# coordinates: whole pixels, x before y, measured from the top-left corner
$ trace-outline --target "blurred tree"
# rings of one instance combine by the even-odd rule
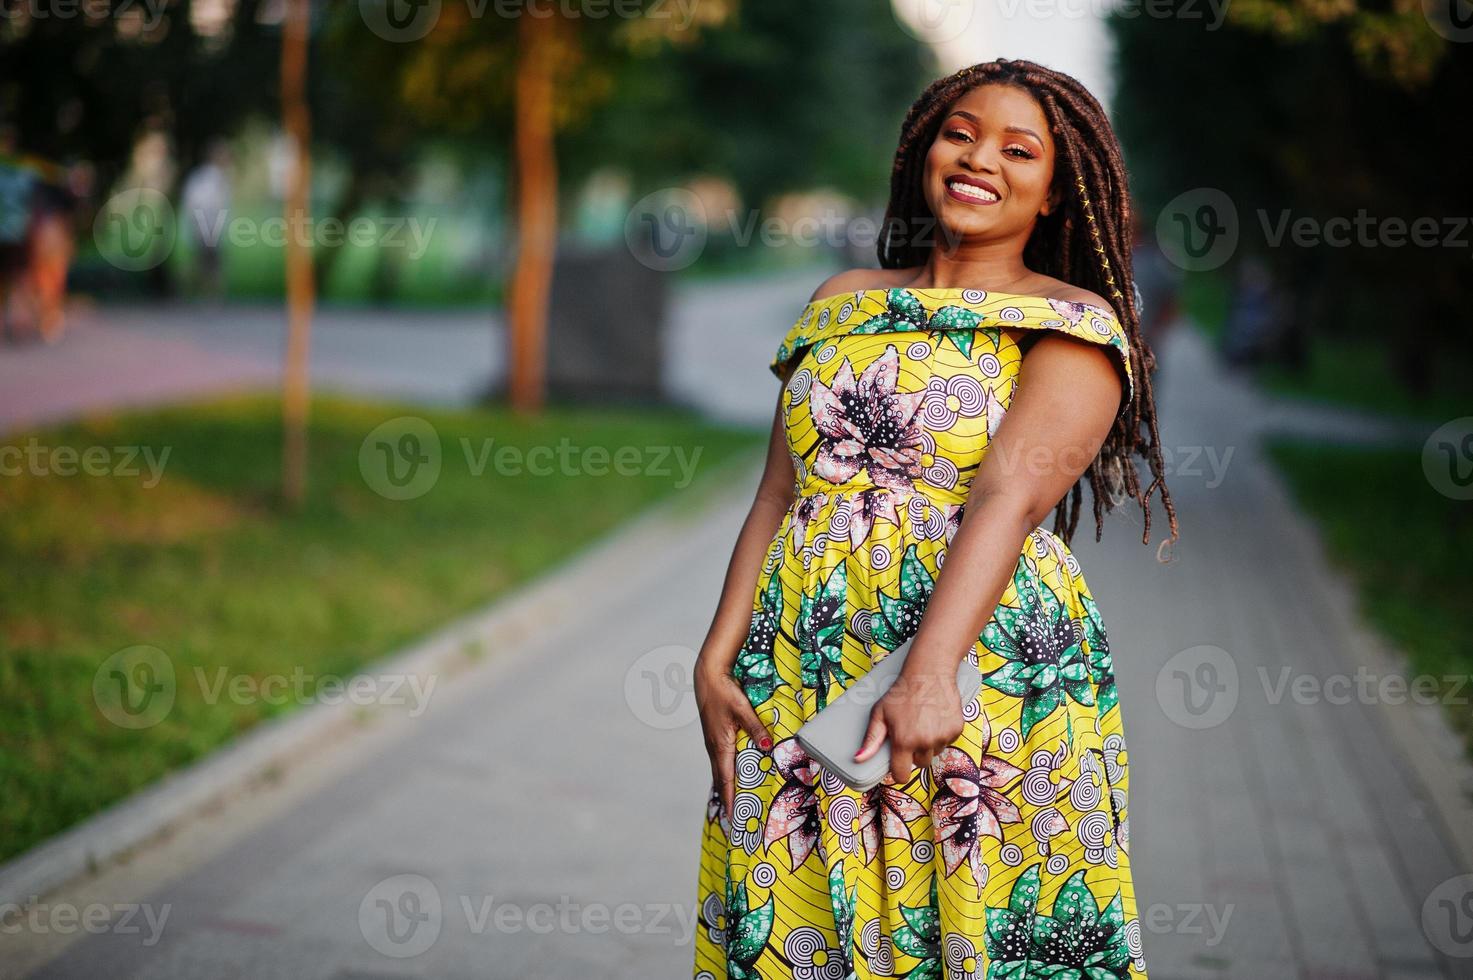
[[[311,29],[310,0],[287,0],[282,35],[280,86],[283,123],[291,143],[292,155],[284,204],[286,228],[286,296],[288,331],[283,377],[283,437],[282,496],[289,507],[300,508],[306,497],[310,387],[309,358],[311,323],[315,293],[310,241],[311,117],[307,101],[308,52]]]

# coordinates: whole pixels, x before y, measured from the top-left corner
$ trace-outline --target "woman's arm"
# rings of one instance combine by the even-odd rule
[[[793,465],[788,452],[783,410],[786,385],[780,390],[769,443],[766,463],[753,503],[737,539],[713,620],[697,657],[694,674],[694,690],[712,772],[713,786],[718,786],[722,803],[729,815],[733,803],[735,746],[738,730],[746,730],[765,750],[773,744],[741,685],[731,672],[751,625],[753,597],[767,549],[795,495]]]
[[[1022,361],[1016,394],[971,485],[963,517],[905,663],[892,691],[876,703],[857,761],[869,758],[889,735],[892,753],[891,779],[903,783],[910,779],[912,766],[926,765],[931,757],[959,736],[964,725],[955,680],[957,666],[992,616],[1015,571],[1026,536],[1045,519],[1091,464],[1111,427],[1122,396],[1121,381],[1106,351],[1086,342],[1051,333],[1038,339]]]

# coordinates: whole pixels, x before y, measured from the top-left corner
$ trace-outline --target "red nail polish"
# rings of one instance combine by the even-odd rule
[[[765,736],[759,740],[759,745],[762,749],[766,750],[771,748],[773,743],[770,737]]]

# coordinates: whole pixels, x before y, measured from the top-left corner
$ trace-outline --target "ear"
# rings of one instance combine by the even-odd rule
[[[1039,212],[1039,216],[1047,216],[1061,204],[1061,195],[1057,186],[1051,187],[1047,197]]]

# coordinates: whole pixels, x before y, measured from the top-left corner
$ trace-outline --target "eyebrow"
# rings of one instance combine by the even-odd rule
[[[1045,141],[1034,131],[1025,127],[1017,126],[1005,126],[1004,131],[1010,133],[1024,134],[1032,137],[1042,145]],[[964,117],[980,127],[981,121],[973,114],[964,110],[956,109],[950,114]]]

